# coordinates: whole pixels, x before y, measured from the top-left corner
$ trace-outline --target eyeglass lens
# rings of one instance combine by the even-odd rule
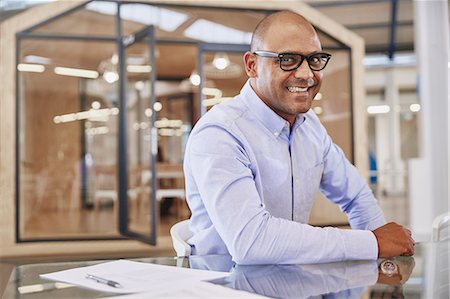
[[[326,65],[329,59],[328,55],[321,53],[305,56],[298,54],[291,54],[287,53],[280,55],[280,67],[284,70],[289,71],[287,70],[292,70],[297,68],[300,66],[304,59],[307,59],[309,66],[312,70],[318,71],[323,69]]]

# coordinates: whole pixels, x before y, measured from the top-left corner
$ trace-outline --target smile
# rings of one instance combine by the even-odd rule
[[[303,87],[305,88],[299,87],[288,87],[286,88],[290,91],[289,92],[295,93],[302,92],[306,92],[308,89],[308,87]]]

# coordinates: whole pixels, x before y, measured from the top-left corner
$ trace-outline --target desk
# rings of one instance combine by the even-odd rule
[[[445,299],[449,298],[449,261],[450,253],[449,242],[444,242],[416,244],[416,253],[414,258],[404,257],[397,257],[393,259],[403,272],[411,272],[409,277],[398,275],[387,276],[378,272],[378,262],[374,261],[347,262],[309,265],[273,265],[249,266],[233,265],[230,256],[195,256],[183,259],[183,266],[188,267],[224,271],[233,271],[229,277],[213,281],[214,283],[271,297],[286,298],[337,298],[408,298]],[[52,282],[40,279],[39,274],[100,263],[104,261],[33,264],[14,267],[2,298],[91,298],[104,297],[112,294],[75,287],[60,289],[55,289]],[[144,258],[133,260],[151,263],[175,266],[177,262],[176,258],[168,257],[162,258]],[[18,287],[34,284],[42,284],[50,289],[39,292],[22,294],[18,291]]]

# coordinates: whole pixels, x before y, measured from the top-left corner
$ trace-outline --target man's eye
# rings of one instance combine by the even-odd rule
[[[280,61],[283,63],[294,63],[296,61],[294,57],[290,56],[284,56],[280,58]]]
[[[314,57],[310,57],[309,62],[313,64],[319,64],[321,61],[321,57],[319,56],[312,56]]]

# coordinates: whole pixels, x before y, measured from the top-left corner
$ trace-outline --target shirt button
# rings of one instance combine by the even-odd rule
[[[279,132],[274,132],[274,135],[278,137],[279,136]]]

